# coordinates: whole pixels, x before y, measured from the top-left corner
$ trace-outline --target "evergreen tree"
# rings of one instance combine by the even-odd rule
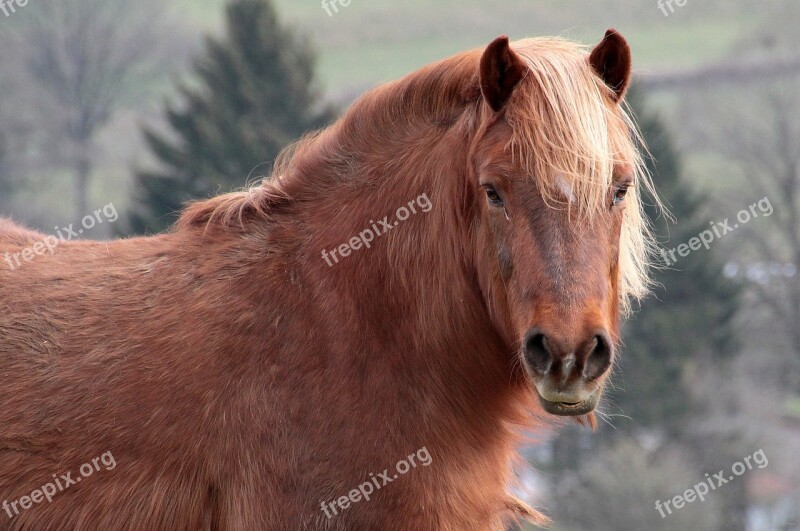
[[[712,249],[701,248],[684,257],[668,252],[709,228],[708,220],[702,217],[703,196],[690,190],[682,179],[679,158],[662,122],[654,115],[640,111],[639,116],[642,132],[652,156],[647,162],[660,196],[675,217],[676,223],[670,223],[651,205],[645,206],[663,251],[657,258],[654,294],[625,326],[623,332],[624,346],[615,378],[617,389],[610,392],[611,403],[618,407],[635,422],[619,423],[618,428],[657,428],[672,434],[686,426],[687,417],[698,413],[699,404],[692,403],[691,377],[694,368],[704,361],[723,361],[738,350],[733,320],[738,308],[739,285],[722,275],[723,264]],[[641,108],[640,100],[634,92],[631,102],[634,107]]]
[[[652,156],[647,162],[659,195],[677,221],[671,224],[652,204],[646,207],[660,244],[667,252],[658,256],[654,293],[625,325],[622,333],[624,344],[603,411],[613,414],[621,412],[623,416],[611,419],[616,429],[602,429],[594,435],[578,429],[565,430],[553,444],[553,466],[557,476],[574,477],[584,475],[594,461],[612,451],[619,443],[644,430],[657,434],[660,441],[669,443],[673,451],[679,451],[700,473],[730,466],[737,459],[739,439],[734,432],[696,434],[691,424],[708,417],[704,402],[695,398],[697,389],[713,379],[697,369],[720,364],[734,355],[739,347],[734,321],[739,305],[740,285],[723,276],[723,264],[712,249],[701,248],[674,261],[669,251],[709,228],[702,209],[704,197],[690,189],[682,179],[679,158],[663,124],[657,116],[641,111],[641,100],[635,92],[628,97],[637,114],[642,132]],[[742,530],[747,501],[744,482],[739,482],[719,498],[723,519],[718,529]],[[556,499],[556,512],[592,528],[596,514],[589,511],[570,513],[569,506],[574,500]],[[615,487],[612,481],[607,492],[599,490],[586,496],[607,497]],[[642,475],[655,471],[641,470]]]
[[[251,173],[258,168],[261,175],[267,173],[280,150],[307,131],[326,125],[333,117],[333,110],[321,105],[319,94],[314,85],[314,55],[306,39],[281,24],[269,0],[233,0],[226,9],[227,37],[223,40],[207,38],[204,56],[196,62],[195,72],[200,84],[196,86],[183,86],[179,89],[184,102],[180,109],[167,105],[166,117],[173,134],[163,135],[149,129],[145,130],[146,142],[158,161],[161,170],[138,172],[135,179],[134,203],[129,213],[131,233],[160,232],[173,222],[187,200],[209,196],[244,186]]]
[[[682,179],[679,158],[663,125],[656,116],[640,112],[640,126],[653,156],[649,167],[661,197],[668,205],[677,222],[673,225],[657,219],[654,207],[648,209],[663,250],[658,259],[662,268],[654,276],[657,286],[653,297],[645,302],[635,318],[628,322],[623,334],[625,343],[616,380],[618,390],[610,393],[611,401],[633,420],[616,422],[617,430],[608,430],[606,438],[621,438],[644,428],[660,433],[663,440],[684,448],[688,459],[696,466],[698,473],[727,468],[743,455],[742,432],[725,421],[714,427],[706,426],[713,419],[712,402],[726,402],[726,416],[731,417],[737,406],[720,392],[710,391],[708,387],[726,379],[725,361],[736,355],[740,346],[734,320],[739,307],[742,285],[723,275],[723,264],[713,248],[694,250],[684,257],[668,252],[711,228],[702,210],[705,197],[691,190]],[[723,517],[717,528],[732,531],[744,530],[748,501],[745,481],[730,486],[719,499]],[[633,104],[638,106],[639,100],[634,96]]]
[[[672,261],[671,255],[658,254],[653,272],[654,288],[651,295],[623,327],[622,336],[623,344],[602,411],[624,416],[614,423],[615,430],[602,430],[590,439],[595,442],[606,438],[625,437],[639,430],[655,430],[668,438],[680,437],[689,419],[700,414],[703,406],[692,399],[691,378],[697,365],[705,361],[723,361],[738,350],[733,321],[738,308],[739,285],[723,276],[723,264],[711,250],[701,249]],[[660,197],[676,220],[674,224],[651,202],[644,198],[646,214],[650,219],[660,247],[668,251],[689,240],[708,228],[708,221],[702,218],[703,197],[689,189],[681,177],[679,157],[663,124],[657,116],[643,111],[639,94],[634,90],[627,98],[637,115],[642,133],[651,155],[646,162]],[[556,466],[571,467],[580,460],[580,445],[593,444],[569,430],[562,435],[565,439],[556,444]]]

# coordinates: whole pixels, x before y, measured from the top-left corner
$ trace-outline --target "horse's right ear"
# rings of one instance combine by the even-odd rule
[[[480,61],[480,83],[482,94],[491,108],[496,112],[501,110],[511,96],[515,87],[524,76],[527,67],[523,59],[511,49],[508,37],[504,35],[494,40],[485,50]]]
[[[602,41],[592,51],[589,58],[590,65],[613,92],[614,100],[617,102],[622,99],[630,83],[631,77],[631,51],[629,45],[619,32],[613,29],[608,29]]]

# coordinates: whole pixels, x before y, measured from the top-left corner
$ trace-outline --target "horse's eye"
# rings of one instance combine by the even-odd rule
[[[490,205],[498,207],[503,207],[504,205],[503,200],[493,186],[489,185],[484,186],[487,198]]]
[[[613,200],[613,205],[620,204],[624,199],[627,193],[630,186],[629,184],[624,184],[620,186],[616,190]]]

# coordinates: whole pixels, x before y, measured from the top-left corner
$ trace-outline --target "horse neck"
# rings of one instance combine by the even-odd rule
[[[503,418],[496,408],[506,408],[513,380],[507,351],[494,331],[476,280],[472,235],[465,212],[469,197],[467,173],[473,116],[467,110],[444,131],[411,121],[403,128],[384,128],[381,139],[367,131],[347,140],[347,153],[322,157],[324,161],[347,160],[348,164],[333,168],[314,163],[307,171],[318,179],[327,171],[322,184],[304,189],[308,195],[304,212],[299,215],[305,228],[303,254],[310,263],[308,275],[321,314],[329,317],[332,338],[327,339],[357,366],[368,361],[393,372],[395,377],[422,390],[421,397],[435,395],[438,403],[471,410],[473,418]],[[418,211],[403,222],[396,219],[396,212],[424,194],[432,204],[429,212]],[[387,232],[376,236],[367,249],[360,235],[385,217],[399,223]],[[349,255],[326,261],[322,255],[344,244],[351,248]],[[334,139],[322,137],[317,141],[342,146]],[[357,251],[350,244],[354,237],[363,243]],[[442,415],[454,420],[453,411],[441,410]],[[341,167],[351,168],[343,175]]]

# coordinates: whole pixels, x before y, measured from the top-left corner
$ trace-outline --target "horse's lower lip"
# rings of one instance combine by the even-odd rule
[[[594,410],[600,396],[596,393],[584,400],[579,402],[551,402],[539,396],[539,400],[544,410],[551,414],[561,416],[578,416],[587,414]]]

